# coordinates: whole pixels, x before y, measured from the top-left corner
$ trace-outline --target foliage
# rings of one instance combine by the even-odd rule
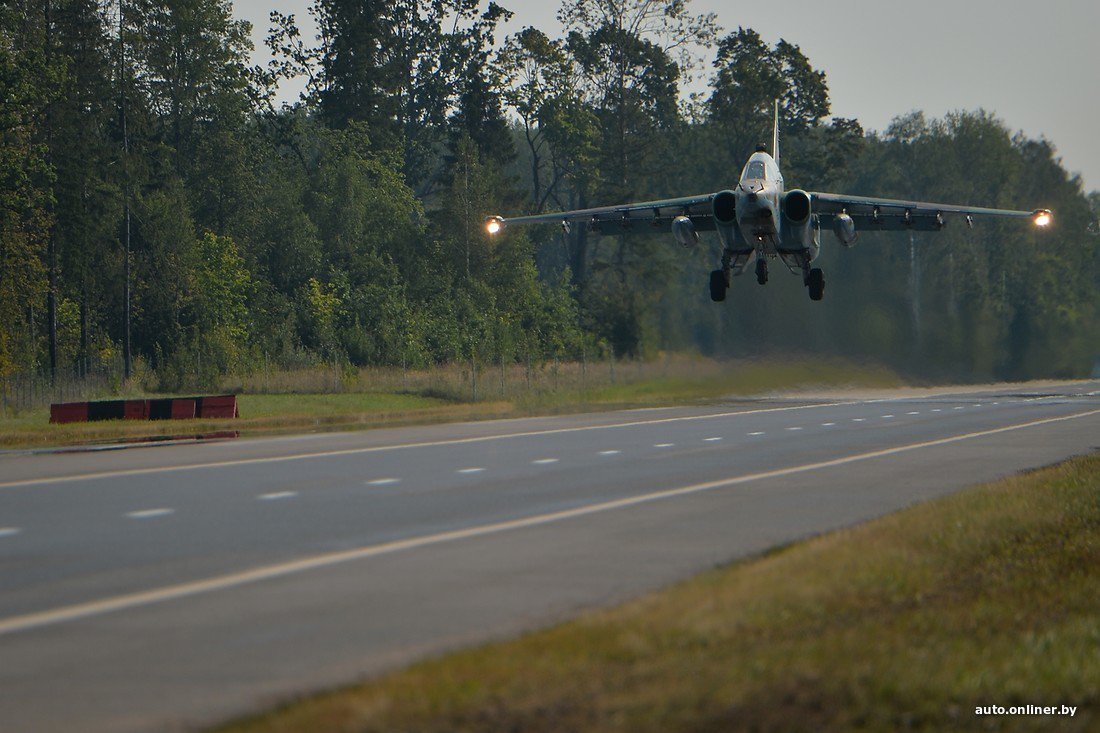
[[[871,357],[936,376],[1016,378],[1086,374],[1096,358],[1100,310],[1096,295],[1098,193],[1086,197],[1049,142],[1016,135],[989,112],[958,112],[940,121],[905,115],[884,132],[866,134],[858,120],[830,118],[827,79],[793,42],[770,42],[748,27],[722,35],[714,15],[694,13],[687,0],[566,0],[560,9],[561,38],[530,27],[497,42],[506,8],[473,0],[314,0],[310,9],[322,31],[316,42],[303,38],[294,16],[273,12],[267,42],[275,57],[267,68],[249,68],[250,32],[226,0],[14,0],[0,5],[0,283],[0,374],[81,367],[118,357],[130,338],[134,360],[151,365],[163,387],[208,383],[262,363],[424,366],[444,362],[521,364],[601,352],[642,356],[673,348],[724,356],[795,350]],[[769,134],[772,103],[779,98],[783,125],[783,166],[790,186],[1017,208],[1047,205],[1058,213],[1054,230],[1041,236],[1011,224],[949,229],[938,235],[879,235],[840,255],[826,232],[822,262],[831,283],[827,300],[810,305],[792,279],[762,290],[736,282],[724,307],[707,302],[703,285],[715,253],[709,244],[685,254],[666,234],[599,238],[585,228],[517,230],[491,240],[482,232],[485,214],[577,208],[729,188],[748,151]],[[299,102],[276,108],[275,86],[298,77],[306,82]],[[708,99],[685,101],[684,83],[709,67]]]

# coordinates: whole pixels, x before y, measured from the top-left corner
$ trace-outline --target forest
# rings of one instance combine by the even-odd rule
[[[731,18],[694,13],[688,0],[562,0],[560,38],[531,27],[505,37],[498,28],[511,12],[476,0],[313,0],[317,38],[304,34],[296,17],[272,11],[267,39],[274,61],[253,66],[249,25],[223,0],[4,0],[0,13],[0,375],[140,371],[165,390],[204,386],[263,365],[424,365],[579,358],[580,353],[644,359],[664,351],[724,357],[843,356],[933,378],[990,379],[1088,376],[1100,356],[1100,248],[1095,224],[1100,198],[1064,169],[1053,142],[1017,134],[991,110],[958,111],[936,120],[905,110],[881,133],[830,114],[828,79],[791,39],[771,43]],[[486,214],[539,212],[717,191],[731,186],[756,143],[770,138],[772,104],[779,98],[787,187],[1008,208],[1052,208],[1056,225],[1044,233],[1010,221],[951,227],[940,233],[865,235],[851,251],[824,233],[822,263],[830,285],[823,303],[809,302],[799,279],[778,271],[767,288],[740,277],[723,305],[709,302],[705,280],[719,253],[716,237],[684,250],[665,231],[625,238],[545,227],[488,238],[482,229]],[[279,86],[305,84],[298,101],[279,102]],[[687,94],[692,80],[706,80],[705,93]]]

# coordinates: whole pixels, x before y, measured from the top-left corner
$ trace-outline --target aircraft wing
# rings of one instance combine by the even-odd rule
[[[853,219],[857,231],[898,231],[902,230],[935,231],[942,229],[949,217],[964,218],[969,225],[973,219],[987,217],[1028,218],[1041,227],[1051,222],[1052,213],[1046,209],[1027,211],[962,206],[934,203],[811,192],[812,208],[823,226],[831,226],[836,216],[845,213]]]
[[[589,230],[603,234],[626,233],[632,231],[643,231],[647,227],[662,231],[667,231],[672,219],[678,216],[689,216],[698,231],[715,230],[712,203],[715,193],[685,197],[533,215],[506,218],[497,216],[489,217],[486,222],[490,233],[495,233],[506,226],[533,224],[558,224],[566,228],[576,225],[587,226]]]

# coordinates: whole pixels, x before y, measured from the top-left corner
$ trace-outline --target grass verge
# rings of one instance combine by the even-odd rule
[[[557,363],[531,369],[518,365],[498,370],[489,366],[473,375],[458,364],[426,372],[404,372],[393,369],[364,369],[348,378],[326,372],[270,374],[231,385],[239,395],[240,418],[235,420],[137,421],[120,420],[60,425],[49,425],[49,410],[45,406],[0,417],[0,448],[38,447],[238,430],[250,436],[273,432],[348,429],[478,419],[689,403],[730,395],[744,395],[797,387],[848,386],[872,387],[899,386],[902,379],[885,368],[859,365],[839,360],[797,358],[779,362],[724,362],[675,356],[665,360],[609,365]]]
[[[555,733],[562,731],[636,732],[785,731],[1098,730],[1100,718],[1100,459],[1100,453],[984,486],[704,574],[657,594],[514,640],[442,657],[353,688],[304,700],[268,714],[219,728],[217,733],[364,733],[373,731]],[[1076,706],[1075,717],[976,715],[977,706]]]

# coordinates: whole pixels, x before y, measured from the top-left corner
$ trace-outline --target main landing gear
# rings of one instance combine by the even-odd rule
[[[763,255],[758,255],[756,260],[755,273],[757,278],[758,284],[763,285],[767,283],[768,279],[768,267],[767,262]]]
[[[804,278],[804,283],[808,289],[810,299],[814,301],[821,301],[823,297],[825,283],[822,270],[819,268],[813,268],[808,270]]]
[[[721,302],[725,300],[726,295],[729,285],[729,278],[728,271],[723,269],[718,269],[710,272],[710,296],[713,302]]]

